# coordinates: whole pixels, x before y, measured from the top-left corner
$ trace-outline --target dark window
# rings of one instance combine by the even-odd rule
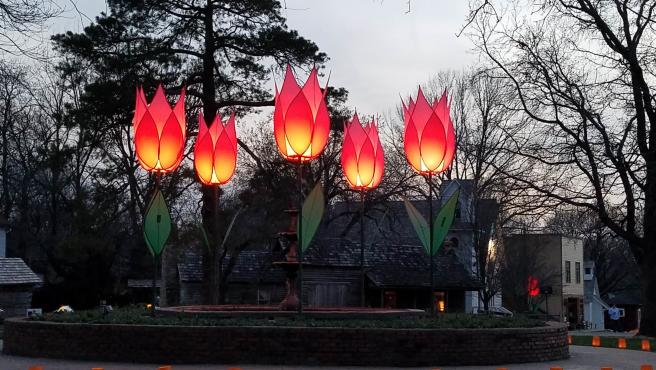
[[[585,269],[585,273],[586,275],[590,275],[592,272],[590,267],[586,268]]]
[[[571,262],[569,261],[565,261],[565,282],[567,283],[571,283]]]
[[[581,283],[581,263],[579,262],[575,262],[575,275],[576,283],[579,284]]]

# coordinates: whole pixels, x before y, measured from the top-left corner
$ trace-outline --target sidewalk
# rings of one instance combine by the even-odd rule
[[[656,369],[656,353],[605,348],[570,346],[571,358],[563,361],[526,364],[503,365],[476,367],[439,367],[442,370],[494,370],[500,367],[505,367],[511,370],[548,370],[552,366],[560,366],[567,370],[598,370],[605,365],[617,370],[638,370],[642,364],[652,364]],[[93,367],[99,367],[105,370],[157,370],[158,365],[125,364],[115,363],[98,363],[75,361],[43,359],[37,359],[7,356],[0,354],[0,370],[27,370],[29,366],[40,365],[46,370],[89,370]],[[366,369],[389,370],[402,368],[313,367],[272,366],[252,365],[173,365],[172,370],[227,370],[231,368],[238,368],[242,370],[323,370],[336,369],[343,370]],[[415,369],[430,370],[438,367]]]

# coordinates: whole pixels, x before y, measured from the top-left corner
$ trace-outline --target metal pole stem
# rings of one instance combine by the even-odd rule
[[[299,263],[298,288],[298,313],[301,314],[303,313],[303,248],[302,237],[303,231],[302,219],[303,197],[303,186],[302,182],[303,170],[302,163],[299,159],[298,166],[298,189],[299,193],[298,214],[297,213],[298,221],[297,244],[298,261]]]
[[[153,265],[153,269],[152,292],[152,312],[153,317],[155,314],[155,308],[157,305],[157,288],[156,284],[158,273],[158,266],[159,258],[161,258],[161,253],[159,256],[155,255],[153,257],[154,264]],[[155,172],[155,188],[154,197],[158,193],[160,186],[161,176],[161,172]],[[159,239],[159,232],[160,230],[158,226],[158,241]]]
[[[364,229],[365,195],[365,190],[361,188],[360,195],[360,261],[361,283],[361,307],[365,307],[365,279],[364,256],[365,241],[364,238]]]
[[[432,194],[433,192],[432,173],[428,173],[429,193],[428,199],[429,207],[429,240],[430,278],[430,312],[432,316],[435,312],[434,292],[434,269],[433,246],[433,222],[434,224],[433,215]]]
[[[218,304],[220,300],[219,291],[220,293],[220,288],[219,284],[221,271],[221,266],[219,266],[219,258],[218,258],[220,242],[219,233],[219,220],[218,216],[219,210],[219,186],[215,185],[213,188],[213,229],[214,242],[212,247],[211,245],[212,270],[212,282],[211,284],[213,291],[211,295],[212,304]]]

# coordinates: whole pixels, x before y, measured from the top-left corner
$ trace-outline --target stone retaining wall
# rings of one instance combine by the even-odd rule
[[[274,364],[289,365],[408,366],[481,365],[545,361],[563,359],[569,357],[566,326],[559,324],[552,324],[546,327],[502,329],[359,329],[337,328],[251,327],[207,327],[71,324],[9,319],[4,323],[4,353],[11,355],[105,361],[161,363]]]

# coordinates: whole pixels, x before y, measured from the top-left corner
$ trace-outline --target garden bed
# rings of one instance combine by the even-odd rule
[[[5,322],[4,352],[11,355],[105,361],[160,363],[211,363],[346,366],[404,366],[483,365],[560,360],[568,357],[567,330],[564,325],[523,319],[509,319],[463,315],[445,315],[435,319],[395,320],[331,320],[289,319],[272,321],[259,319],[202,319],[165,317],[153,318],[134,312],[120,310],[106,316],[92,312],[58,315],[46,315],[38,320],[10,319]]]
[[[568,342],[572,345],[601,347],[648,351],[656,352],[656,339],[645,337],[626,337],[610,336],[578,335],[569,336]],[[595,343],[594,338],[598,337],[598,342]],[[620,342],[624,339],[624,343]],[[644,344],[646,340],[648,344]]]

